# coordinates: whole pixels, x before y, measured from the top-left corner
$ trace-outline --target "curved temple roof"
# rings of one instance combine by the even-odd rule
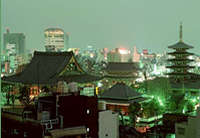
[[[175,49],[180,49],[178,48],[183,49],[190,49],[194,47],[192,46],[191,46],[181,41],[179,41],[179,42],[173,45],[169,46],[168,47],[168,48]]]
[[[78,63],[76,65],[80,70],[81,73],[77,74],[69,74],[72,72],[68,71],[69,72],[66,76],[66,74],[60,76],[59,74],[64,70],[66,69],[66,67],[70,62],[73,57],[76,63],[77,62],[75,58],[74,57],[73,52],[40,52],[36,51],[35,53],[34,51],[34,56],[31,61],[27,66],[21,73],[13,75],[14,76],[4,77],[3,76],[2,81],[9,82],[17,83],[30,84],[54,84],[61,80],[66,81],[85,82],[93,81],[102,79],[100,78],[102,77],[98,77],[90,75],[83,71],[81,67],[80,67]]]

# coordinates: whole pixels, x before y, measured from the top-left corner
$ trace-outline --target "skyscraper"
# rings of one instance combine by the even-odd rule
[[[135,62],[139,62],[140,60],[140,55],[141,57],[140,53],[138,53],[136,46],[134,46],[133,55],[132,61]]]
[[[6,33],[4,33],[3,38],[4,41],[2,42],[4,43],[3,48],[3,53],[6,54],[4,53],[8,53],[12,52],[13,55],[13,49],[16,55],[21,55],[25,54],[25,35],[22,33],[10,33],[9,28],[8,30],[7,28]]]
[[[116,48],[114,49],[109,52],[108,51],[107,58],[108,62],[128,62],[132,59],[131,58],[130,50],[129,50],[125,48]]]
[[[65,35],[64,31],[62,29],[58,28],[49,28],[44,31],[45,39],[45,50],[49,52],[59,52],[64,51],[66,50],[65,45],[69,45],[68,44],[69,35],[67,34]]]

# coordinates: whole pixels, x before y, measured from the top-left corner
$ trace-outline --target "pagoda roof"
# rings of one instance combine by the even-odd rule
[[[189,89],[200,89],[200,85],[198,84],[200,84],[200,80],[199,79],[197,80],[189,81],[181,82],[177,83],[171,80],[170,82],[172,89],[184,89],[182,88]],[[198,75],[197,75],[198,77],[200,76]],[[193,75],[195,75],[194,73]]]
[[[172,65],[174,66],[165,66],[168,68],[194,68],[194,66],[188,66],[190,65],[184,66],[178,66]]]
[[[126,85],[127,84],[122,83],[118,83],[116,84],[110,88],[105,91],[105,92],[100,95],[100,99],[105,99],[120,100],[130,100],[136,98],[141,97],[141,94],[135,91],[131,88]]]
[[[180,49],[178,48],[183,49],[189,49],[194,47],[192,46],[191,46],[181,41],[177,42],[176,44],[169,46],[168,47],[168,48],[175,49]]]
[[[172,72],[171,73],[167,73],[167,75],[191,75],[191,73],[190,72],[184,73]]]
[[[195,54],[188,52],[184,51],[186,52],[180,52],[174,51],[176,52],[171,52],[167,54],[171,55],[182,54],[193,55]]]
[[[175,59],[169,59],[166,61],[195,61],[191,59],[189,59],[185,58],[187,59],[179,59],[173,58]]]

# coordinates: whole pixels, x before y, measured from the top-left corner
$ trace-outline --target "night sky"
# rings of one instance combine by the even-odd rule
[[[69,41],[70,47],[84,48],[88,45],[92,45],[96,48],[101,48],[105,47],[109,48],[120,47],[124,46],[130,48],[136,45],[140,51],[143,49],[148,49],[152,52],[162,52],[167,50],[167,46],[176,43],[179,38],[179,25],[182,20],[183,24],[183,41],[195,47],[192,51],[198,54],[200,51],[200,20],[199,16],[200,10],[200,0],[2,0],[2,18],[3,32],[5,32],[6,28],[9,27],[11,32],[25,32],[27,49],[31,49],[44,50],[44,30],[49,27],[59,27],[70,33],[70,37]]]

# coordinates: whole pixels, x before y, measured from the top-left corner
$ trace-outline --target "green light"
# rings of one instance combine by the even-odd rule
[[[185,105],[182,112],[184,115],[186,111],[184,110],[186,110],[185,107]]]
[[[161,99],[159,98],[161,97],[158,97],[158,101],[161,106],[165,106],[164,105]]]
[[[196,99],[192,99],[192,102],[195,103],[196,103]]]
[[[149,96],[153,99],[155,97],[153,96]]]

